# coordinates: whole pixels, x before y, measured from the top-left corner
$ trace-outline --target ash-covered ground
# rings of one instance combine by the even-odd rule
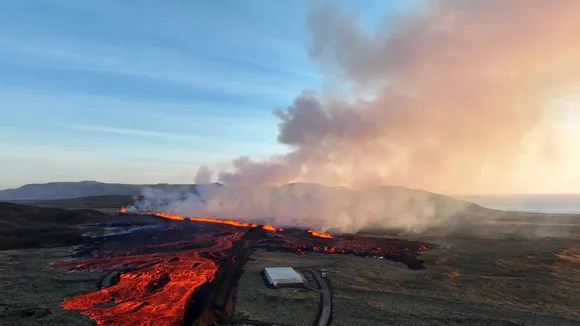
[[[392,261],[346,255],[322,255],[314,254],[301,257],[292,254],[259,250],[252,255],[241,278],[236,307],[236,317],[297,326],[311,324],[317,313],[318,295],[294,289],[273,290],[266,287],[258,273],[266,266],[293,266],[297,268],[327,268],[333,296],[332,325],[539,325],[580,325],[580,242],[572,239],[481,238],[461,237],[433,238],[419,238],[424,241],[445,245],[445,249],[435,249],[422,253],[421,257],[425,262],[426,269],[412,270]]]

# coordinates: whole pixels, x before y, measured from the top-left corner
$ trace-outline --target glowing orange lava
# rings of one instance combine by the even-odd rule
[[[176,220],[184,220],[185,218],[183,216],[175,214],[168,213],[162,212],[158,212],[160,213],[156,213],[156,215],[167,219]]]
[[[269,224],[264,224],[263,226],[262,224],[262,229],[266,230],[267,231],[274,231],[281,232],[285,230],[281,228],[276,228],[272,226]]]
[[[205,217],[201,216],[193,217],[188,217],[177,214],[175,214],[164,212],[159,212],[154,214],[157,216],[173,220],[183,220],[188,219],[195,222],[204,222],[211,223],[224,224],[239,227],[249,227],[254,228],[259,226],[259,224],[240,221],[235,220],[231,219],[219,219],[211,217]],[[276,231],[281,232],[284,230],[281,228],[275,228],[274,226],[267,224],[262,225],[262,229],[269,231]],[[123,209],[120,211],[123,212]]]
[[[333,239],[334,237],[330,234],[321,232],[311,229],[309,229],[308,232],[309,233],[314,236],[316,237],[329,239]]]
[[[215,253],[220,253],[232,246],[232,241],[237,241],[244,233],[234,233],[230,235],[213,239],[210,247],[197,250],[185,250],[177,252],[164,252],[149,254],[74,260],[52,263],[53,267],[75,266],[71,271],[93,270],[102,272],[133,267],[122,273],[118,284],[97,291],[80,294],[68,298],[60,304],[65,309],[78,309],[101,325],[181,325],[183,321],[184,311],[187,301],[199,286],[214,279],[218,266],[213,260],[200,256]],[[168,247],[179,245],[182,241],[160,245]],[[193,243],[208,240],[203,236],[192,240]],[[113,301],[113,305],[102,306]]]
[[[68,298],[60,304],[65,309],[80,309],[85,311],[81,312],[94,320],[100,325],[143,325],[145,319],[149,325],[181,325],[187,301],[197,287],[213,279],[218,267],[213,261],[200,257],[194,252],[185,252],[178,255],[179,260],[169,264],[157,264],[153,266],[135,271],[123,273],[118,284],[98,291],[86,293]],[[112,301],[117,304],[111,307],[97,307],[97,305]],[[157,289],[155,283],[168,282]]]
[[[193,307],[198,303],[202,309],[210,309],[203,300],[207,287],[199,287],[205,283],[219,291],[220,284],[212,285],[211,280],[220,280],[222,268],[229,271],[230,266],[246,262],[235,257],[244,257],[239,250],[246,250],[256,244],[269,249],[296,253],[303,256],[309,253],[334,254],[354,254],[362,256],[389,259],[402,262],[412,269],[422,269],[422,261],[417,260],[418,253],[429,249],[424,244],[395,239],[364,237],[353,235],[333,235],[310,229],[306,235],[303,229],[292,228],[282,233],[283,229],[267,224],[261,225],[228,219],[218,219],[210,217],[189,217],[164,212],[158,213],[144,213],[184,223],[162,223],[164,229],[150,229],[117,237],[96,239],[75,251],[74,256],[82,259],[52,263],[53,267],[72,267],[69,271],[95,271],[99,272],[122,271],[119,282],[106,288],[69,297],[60,304],[65,309],[77,309],[101,325],[181,325],[187,322],[186,311],[191,315]],[[197,226],[185,220],[215,224]],[[123,207],[120,212],[128,212]]]
[[[126,207],[122,207],[120,210],[121,213],[127,213],[127,208]]]
[[[204,222],[214,223],[225,224],[233,226],[242,227],[256,227],[259,225],[257,224],[244,222],[228,219],[225,220],[208,217],[189,217],[190,222],[191,221]]]

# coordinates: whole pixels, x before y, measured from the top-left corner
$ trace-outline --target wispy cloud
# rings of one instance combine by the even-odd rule
[[[250,101],[250,104],[236,101],[222,101],[224,98],[213,101],[194,99],[145,99],[120,96],[116,94],[101,95],[74,90],[66,90],[50,89],[46,90],[30,89],[9,84],[0,84],[0,96],[4,105],[17,106],[23,109],[27,107],[42,107],[48,109],[52,112],[57,111],[68,111],[67,108],[73,108],[76,113],[81,106],[83,111],[96,112],[115,110],[116,117],[126,116],[131,117],[154,114],[156,118],[163,116],[171,116],[178,111],[180,119],[186,115],[194,118],[201,117],[222,117],[236,121],[258,121],[264,117],[271,118],[271,110],[276,108],[265,101]],[[0,110],[0,114],[6,112]]]
[[[151,155],[151,153],[123,148],[110,147],[106,149],[93,148],[61,147],[11,145],[0,147],[0,157],[7,160],[0,160],[4,165],[12,163],[12,159],[35,160],[48,160],[52,162],[61,162],[65,165],[76,162],[86,163],[90,162],[95,163],[110,162],[112,153],[114,156],[114,161],[118,163],[123,162],[134,164],[145,161],[150,165],[175,164],[189,164],[191,165],[202,164],[207,161],[225,161],[231,159],[230,156],[214,153],[210,151],[193,151],[188,148],[178,149],[166,148],[154,150],[158,155]]]
[[[188,146],[196,145],[204,146],[208,152],[216,152],[228,151],[237,152],[236,149],[245,151],[249,150],[257,154],[264,152],[269,153],[276,152],[280,152],[282,149],[280,145],[256,141],[244,140],[232,138],[225,139],[195,134],[188,134],[128,128],[122,128],[111,126],[72,125],[64,127],[73,130],[131,136],[139,137],[158,138],[166,140],[174,140]]]
[[[75,125],[70,127],[71,129],[78,130],[98,132],[105,133],[111,133],[124,135],[137,136],[149,137],[162,138],[179,139],[188,140],[201,140],[201,138],[189,135],[185,135],[173,133],[165,132],[153,131],[134,129],[121,128],[98,126]]]
[[[23,40],[0,39],[0,52],[11,54],[2,60],[21,62],[28,56],[33,58],[32,62],[28,62],[32,66],[47,66],[52,68],[77,71],[98,72],[144,78],[204,90],[224,93],[232,95],[261,96],[289,99],[296,95],[301,89],[303,84],[301,80],[295,80],[292,84],[292,78],[279,76],[274,77],[257,74],[253,71],[245,71],[237,67],[221,63],[204,60],[172,51],[166,51],[158,48],[136,49],[122,48],[100,43],[92,43],[81,40],[76,40],[64,43],[58,40],[44,40],[31,38]]]
[[[303,4],[292,4],[294,12],[271,5],[272,11],[264,11],[264,2],[256,1],[254,10],[246,3],[230,2],[234,10],[224,10],[218,3],[178,0],[168,6],[153,2],[137,2],[108,0],[90,1],[58,0],[47,1],[42,12],[32,10],[16,1],[0,12],[0,96],[4,110],[0,108],[0,137],[11,141],[0,145],[0,171],[9,171],[14,181],[83,178],[122,180],[130,173],[137,179],[158,174],[159,180],[171,178],[171,171],[187,171],[202,164],[211,165],[230,161],[232,157],[243,155],[265,158],[272,153],[286,152],[286,148],[276,142],[276,119],[269,113],[276,107],[287,104],[306,87],[317,87],[322,81],[314,71],[306,53],[306,37],[297,32]],[[23,23],[27,28],[13,29]],[[284,24],[268,24],[273,20]]]
[[[208,132],[215,135],[228,135],[235,139],[261,139],[265,142],[274,143],[277,130],[276,124],[277,120],[270,112],[275,107],[266,105],[255,107],[249,105],[233,104],[205,101],[149,101],[138,99],[119,98],[69,91],[32,91],[12,86],[0,88],[0,96],[6,106],[20,108],[16,110],[0,111],[0,128],[12,126],[16,123],[24,123],[28,126],[40,126],[48,124],[58,129],[77,127],[77,130],[84,129],[96,132],[95,128],[112,133],[137,135],[171,139],[188,138],[207,139]],[[110,126],[111,115],[115,121],[128,121],[129,125]],[[49,116],[33,121],[28,118],[32,115],[43,115],[45,111],[50,112]],[[81,107],[84,114],[80,116],[76,114]]]
[[[277,65],[263,62],[247,58],[242,58],[231,56],[230,55],[229,59],[235,62],[240,62],[249,64],[270,70],[286,73],[302,76],[310,79],[317,80],[322,80],[323,76],[321,74],[297,69],[292,69],[281,65]]]
[[[12,158],[16,157],[21,158],[32,158],[36,159],[48,156],[60,156],[66,154],[66,152],[58,149],[52,148],[41,148],[25,147],[27,148],[19,147],[11,147],[13,148],[0,149],[0,156],[3,156]]]

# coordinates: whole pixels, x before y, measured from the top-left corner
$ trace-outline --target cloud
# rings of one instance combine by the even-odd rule
[[[130,151],[135,150],[145,156],[149,155],[153,151],[164,155],[163,160],[187,157],[190,159],[195,156],[195,163],[205,160],[210,160],[213,162],[225,162],[231,158],[232,153],[242,153],[249,151],[262,157],[267,157],[266,153],[280,149],[270,143],[236,138],[232,139],[214,135],[200,133],[194,130],[190,133],[184,133],[158,130],[172,130],[171,125],[155,130],[123,128],[113,126],[85,125],[63,126],[67,129],[88,132],[101,133],[144,138],[143,142],[136,143],[132,140]],[[107,143],[105,148],[107,151],[120,150],[127,153],[127,150],[113,146]],[[179,149],[179,151],[172,153],[167,152],[169,147]],[[154,144],[146,139],[151,140],[158,139],[162,141]],[[117,137],[117,142],[125,140]],[[198,147],[201,151],[191,150]]]
[[[312,39],[309,55],[327,71],[327,81],[340,80],[350,87],[343,94],[304,92],[287,108],[274,111],[280,120],[278,141],[293,149],[293,153],[258,162],[244,156],[234,160],[232,170],[219,172],[220,180],[229,184],[277,184],[293,181],[305,181],[364,188],[383,184],[400,185],[447,193],[508,192],[548,192],[569,191],[580,182],[580,169],[570,170],[571,165],[580,166],[572,140],[551,117],[550,103],[561,97],[580,91],[580,24],[580,1],[563,0],[556,3],[542,0],[462,0],[430,1],[425,11],[403,14],[390,22],[388,30],[378,29],[372,33],[365,32],[354,15],[344,14],[336,7],[322,7],[312,10],[307,20]]]
[[[137,129],[117,128],[113,127],[93,126],[78,125],[76,126],[71,126],[70,129],[108,133],[120,134],[124,135],[137,136],[151,137],[160,138],[165,138],[199,140],[197,137],[192,136],[173,133],[154,131],[141,130]]]
[[[257,75],[255,71],[246,71],[236,66],[230,66],[220,63],[183,55],[177,52],[160,50],[154,47],[150,47],[146,49],[127,48],[77,39],[67,42],[56,40],[45,41],[41,39],[31,38],[23,40],[13,40],[5,38],[0,38],[0,47],[7,58],[11,57],[18,62],[37,58],[30,65],[40,65],[60,69],[87,72],[96,72],[142,78],[208,91],[220,92],[225,94],[241,96],[260,96],[274,99],[285,98],[291,98],[299,85],[289,82],[290,78],[276,78],[269,76]]]

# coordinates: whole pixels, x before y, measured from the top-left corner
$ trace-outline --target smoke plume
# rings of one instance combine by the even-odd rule
[[[128,210],[147,211],[161,211],[188,216],[208,216],[226,219],[235,219],[257,223],[266,223],[284,227],[288,226],[309,228],[314,227],[323,231],[356,232],[362,229],[396,229],[411,232],[421,232],[428,228],[448,224],[471,209],[472,213],[477,209],[476,205],[424,191],[395,187],[385,187],[363,190],[354,190],[342,187],[327,187],[316,184],[288,184],[281,186],[223,186],[216,184],[197,185],[195,191],[186,188],[162,189],[147,189],[143,192],[144,198],[136,203]]]
[[[303,91],[288,108],[273,111],[279,119],[279,142],[289,147],[290,153],[261,161],[246,157],[235,158],[230,171],[217,171],[218,180],[228,186],[205,185],[197,188],[196,193],[175,194],[151,191],[134,207],[141,210],[163,210],[184,215],[202,215],[269,222],[278,226],[295,225],[352,232],[367,227],[403,228],[409,231],[419,231],[439,223],[453,224],[463,212],[475,213],[467,203],[421,191],[381,185],[402,186],[442,193],[569,192],[580,190],[580,146],[580,126],[578,109],[575,104],[564,116],[557,103],[563,97],[580,93],[580,0],[515,0],[433,0],[423,11],[387,17],[384,25],[371,32],[361,27],[355,16],[334,7],[314,8],[306,19],[312,41],[309,54],[326,74],[328,83],[340,87],[330,92]],[[196,182],[209,183],[214,173],[204,166],[196,177]],[[275,187],[290,182],[311,182],[327,186],[297,184]],[[565,120],[571,128],[561,128]]]
[[[234,160],[232,170],[218,172],[218,180],[230,186],[276,185],[288,182],[314,182],[332,186],[366,188],[389,184],[445,193],[554,192],[574,191],[580,180],[580,152],[577,148],[577,135],[562,130],[553,104],[560,98],[580,91],[580,1],[566,0],[555,2],[540,0],[448,0],[428,2],[425,11],[392,16],[372,33],[360,27],[355,15],[344,14],[336,7],[313,8],[307,19],[312,41],[309,54],[327,74],[329,83],[341,82],[344,92],[322,93],[303,91],[288,108],[276,110],[275,115],[280,119],[278,141],[293,150],[288,154],[260,162],[244,156]],[[579,117],[575,108],[567,120]]]
[[[208,167],[204,166],[202,166],[198,171],[195,176],[194,180],[195,184],[207,184],[211,183],[212,176],[212,172]]]

